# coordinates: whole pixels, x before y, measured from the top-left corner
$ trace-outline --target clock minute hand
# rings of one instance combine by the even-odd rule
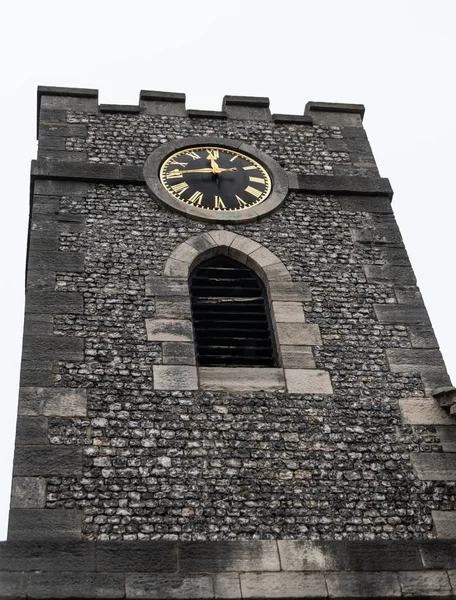
[[[212,168],[190,169],[186,170],[182,169],[176,169],[169,172],[169,175],[179,175],[183,173],[211,173],[216,174],[229,171],[231,172],[237,170],[237,168],[219,168],[215,169],[211,167]]]

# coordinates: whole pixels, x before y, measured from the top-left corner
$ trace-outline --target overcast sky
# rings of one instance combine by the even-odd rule
[[[455,99],[456,49],[455,35],[456,7],[454,0],[301,0],[261,1],[257,0],[153,1],[79,0],[75,2],[18,0],[5,3],[0,11],[1,85],[1,168],[3,180],[0,265],[2,286],[0,315],[2,338],[0,364],[2,385],[0,427],[0,540],[6,537],[23,315],[23,288],[29,194],[29,161],[35,157],[36,87],[40,85],[97,88],[102,103],[137,104],[140,89],[186,92],[188,108],[220,110],[224,94],[269,96],[273,113],[302,114],[306,101],[363,103],[367,107],[364,123],[382,176],[389,178],[395,191],[393,206],[450,374],[456,382],[456,359],[454,306],[456,294],[453,272],[455,248],[455,193],[454,188],[456,121]]]

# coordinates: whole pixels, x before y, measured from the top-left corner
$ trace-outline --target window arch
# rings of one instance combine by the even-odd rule
[[[278,363],[274,337],[269,312],[266,291],[262,281],[251,268],[230,257],[221,254],[201,262],[193,270],[189,279],[197,362],[199,366],[277,367]]]

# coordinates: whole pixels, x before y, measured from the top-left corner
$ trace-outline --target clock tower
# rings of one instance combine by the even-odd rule
[[[142,91],[138,106],[99,105],[97,90],[39,87],[38,92],[38,156],[32,168],[24,341],[8,541],[0,544],[0,598],[124,598],[163,599],[452,597],[456,586],[456,487],[456,392],[451,385],[392,210],[390,181],[380,176],[362,123],[363,105],[309,102],[303,115],[270,114],[268,98],[225,96],[221,112],[186,109],[184,94]]]

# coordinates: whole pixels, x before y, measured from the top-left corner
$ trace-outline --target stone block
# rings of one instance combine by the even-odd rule
[[[453,597],[448,575],[445,571],[411,571],[409,572],[401,572],[398,574],[403,598],[451,598]]]
[[[306,598],[327,598],[327,592],[323,573],[313,573],[281,572],[279,573],[241,573],[240,577],[241,583],[242,599],[249,599],[262,600],[266,598],[275,598],[286,599],[297,598],[301,599]]]
[[[18,477],[55,476],[73,476],[82,474],[82,449],[75,446],[66,447],[46,445],[48,446],[17,446],[15,452],[13,470],[13,475]]]
[[[85,598],[90,599],[107,599],[111,600],[125,597],[124,575],[120,573],[85,573],[81,572],[49,573],[30,573],[27,591],[29,598],[44,599],[48,600],[79,599]]]
[[[175,250],[171,253],[170,258],[176,260],[189,264],[193,262],[199,254],[198,250],[191,245],[185,242],[178,245]]]
[[[34,252],[49,251],[57,251],[59,247],[59,238],[57,234],[53,232],[45,232],[37,230],[30,230],[29,243],[29,249]]]
[[[397,573],[383,572],[341,572],[339,573],[327,573],[325,577],[328,589],[329,598],[335,598],[352,599],[361,598],[366,599],[379,598],[384,599],[401,597],[401,590]]]
[[[84,182],[64,180],[43,179],[39,179],[34,181],[34,193],[39,195],[58,196],[70,195],[85,197],[87,196],[88,187],[88,183]]]
[[[349,196],[339,195],[336,199],[342,210],[352,212],[363,212],[377,214],[392,214],[391,201],[388,197],[382,196]]]
[[[305,323],[305,318],[303,308],[301,303],[297,302],[280,302],[276,301],[272,303],[273,317],[276,323]]]
[[[27,292],[25,309],[26,313],[53,314],[82,314],[84,308],[83,295],[75,292],[65,292],[37,291],[34,290]]]
[[[424,307],[424,303],[419,288],[413,285],[409,286],[395,286],[394,289],[398,304],[404,304],[420,306]]]
[[[40,314],[26,314],[24,324],[24,336],[31,335],[49,335],[53,334],[54,326],[54,318],[52,315]]]
[[[429,481],[456,481],[456,454],[450,453],[435,453],[413,452],[409,455],[414,470],[420,480]]]
[[[399,400],[399,403],[404,423],[414,425],[454,425],[455,421],[440,407],[436,400],[429,398],[406,398]]]
[[[326,371],[309,369],[285,369],[285,376],[288,393],[307,394],[313,394],[328,395],[333,394],[333,391],[329,375]]]
[[[157,319],[191,319],[191,307],[189,297],[156,297],[155,308],[156,310],[155,315]]]
[[[12,483],[11,508],[16,509],[29,509],[44,508],[46,499],[46,483],[45,479],[38,477],[14,477]]]
[[[97,570],[101,572],[125,571],[126,572],[177,572],[177,546],[175,542],[159,541],[129,541],[111,542],[98,542],[96,548],[96,558]]]
[[[291,281],[291,276],[289,272],[285,266],[281,263],[277,263],[265,266],[260,268],[260,273],[266,281]]]
[[[422,564],[418,544],[410,541],[352,541],[347,542],[348,564],[349,569],[355,571],[388,571],[411,570],[418,570],[422,568]]]
[[[264,247],[260,247],[252,252],[247,259],[247,264],[251,265],[253,268],[258,267],[265,267],[271,265],[276,264],[281,262],[276,255]]]
[[[434,525],[438,538],[456,538],[456,511],[431,510]]]
[[[168,365],[153,365],[154,389],[159,390],[198,390],[198,381],[197,368],[192,366]]]
[[[241,592],[239,574],[237,573],[218,573],[213,576],[214,590],[214,596],[215,600],[241,600]]]
[[[453,426],[444,426],[436,427],[436,433],[439,437],[442,448],[444,452],[456,452],[456,421],[453,417]]]
[[[416,279],[412,269],[410,267],[391,265],[364,265],[363,267],[367,281],[370,283],[378,283],[406,285],[412,285],[416,284]]]
[[[31,541],[27,539],[23,541],[11,541],[0,543],[0,570],[37,571],[95,571],[95,543],[66,540]],[[47,513],[59,512],[63,511],[47,510]]]
[[[175,259],[171,257],[167,259],[163,273],[167,277],[182,278],[187,279],[189,275],[190,263]]]
[[[161,600],[212,600],[214,596],[213,582],[211,575],[198,575],[183,577],[185,576],[172,574],[166,575],[155,575],[144,573],[126,574],[125,581],[126,595],[126,599],[135,598],[150,600],[154,599]]]
[[[451,540],[420,540],[419,545],[423,563],[425,569],[452,569],[456,568],[456,542]]]
[[[8,540],[13,541],[42,541],[50,539],[56,540],[77,539],[81,538],[81,515],[79,510],[67,509],[11,509],[10,514],[8,528]]]
[[[194,344],[185,342],[163,342],[162,346],[163,354],[163,365],[196,365],[196,360]]]
[[[146,295],[165,296],[167,297],[172,296],[189,296],[189,288],[187,279],[183,278],[175,278],[160,276],[162,277],[154,276],[146,277]]]
[[[410,341],[413,348],[419,348],[438,349],[439,347],[438,343],[433,330],[431,326],[427,327],[418,325],[409,325],[408,330]]]
[[[306,283],[300,282],[276,281],[268,282],[268,289],[271,302],[272,301],[299,302],[311,301],[310,287]]]
[[[271,571],[280,571],[279,555],[275,541],[220,541],[216,542],[182,542],[179,546],[179,568],[182,573],[197,572],[258,571],[266,572]]]
[[[315,369],[315,362],[312,349],[310,346],[281,345],[280,350],[283,369]]]
[[[57,388],[35,387],[24,387],[20,389],[18,414],[32,416],[57,416],[66,417],[87,415],[87,390],[80,388]]]
[[[81,137],[83,138],[87,137],[87,125],[81,124],[54,123],[40,122],[40,136],[55,137]]]
[[[84,265],[85,255],[81,252],[68,252],[59,251],[55,252],[42,252],[29,255],[28,269],[33,270],[51,270],[59,272],[75,272],[79,273],[84,271]]]
[[[282,369],[270,368],[226,367],[200,367],[198,370],[199,375],[200,389],[204,390],[241,392],[246,391],[273,391],[285,388],[285,381]]]
[[[83,354],[84,342],[82,338],[57,336],[53,335],[47,336],[28,336],[24,338],[23,355],[23,360],[34,360],[38,355],[42,361],[49,360],[83,360],[84,356]]]
[[[388,348],[385,352],[392,372],[406,373],[415,372],[422,370],[422,368],[437,367],[445,369],[442,356],[439,350],[435,349],[421,349],[399,348]]]
[[[189,342],[193,341],[193,329],[191,320],[177,319],[146,319],[146,329],[148,341],[178,341]]]
[[[231,244],[228,250],[228,255],[246,265],[246,257],[248,256],[261,247],[259,243],[249,238],[240,235],[236,235]]]
[[[48,421],[45,417],[25,416],[18,416],[16,428],[16,445],[25,445],[44,444],[48,443],[48,439],[47,435],[48,431]]]
[[[236,234],[230,231],[225,230],[221,229],[213,230],[206,233],[214,242],[216,247],[221,247],[228,248],[236,238]]]
[[[384,324],[413,324],[424,325],[430,323],[426,308],[419,306],[402,304],[398,305],[390,304],[383,304],[381,305],[374,305],[374,310],[379,323]]]
[[[52,361],[47,361],[27,360],[23,358],[21,363],[20,380],[20,386],[50,386],[54,384],[53,365]]]
[[[28,574],[26,573],[0,571],[0,600],[19,600],[26,597],[26,593],[28,578]]]
[[[280,557],[281,567],[283,571],[335,571],[347,569],[348,563],[348,557],[345,543],[337,542],[323,542],[307,540],[277,540]]]
[[[319,326],[314,324],[309,324],[301,322],[277,322],[276,326],[278,341],[280,345],[305,345],[307,346],[322,345]]]
[[[54,291],[56,280],[56,271],[52,269],[44,270],[46,269],[35,270],[37,269],[29,269],[26,274],[26,286],[27,292],[34,291],[41,291],[45,290]]]
[[[38,231],[43,231],[63,233],[79,233],[85,231],[86,225],[86,217],[83,215],[78,215],[66,213],[53,215],[49,214],[36,214],[36,211],[34,210],[32,222],[32,229]]]

